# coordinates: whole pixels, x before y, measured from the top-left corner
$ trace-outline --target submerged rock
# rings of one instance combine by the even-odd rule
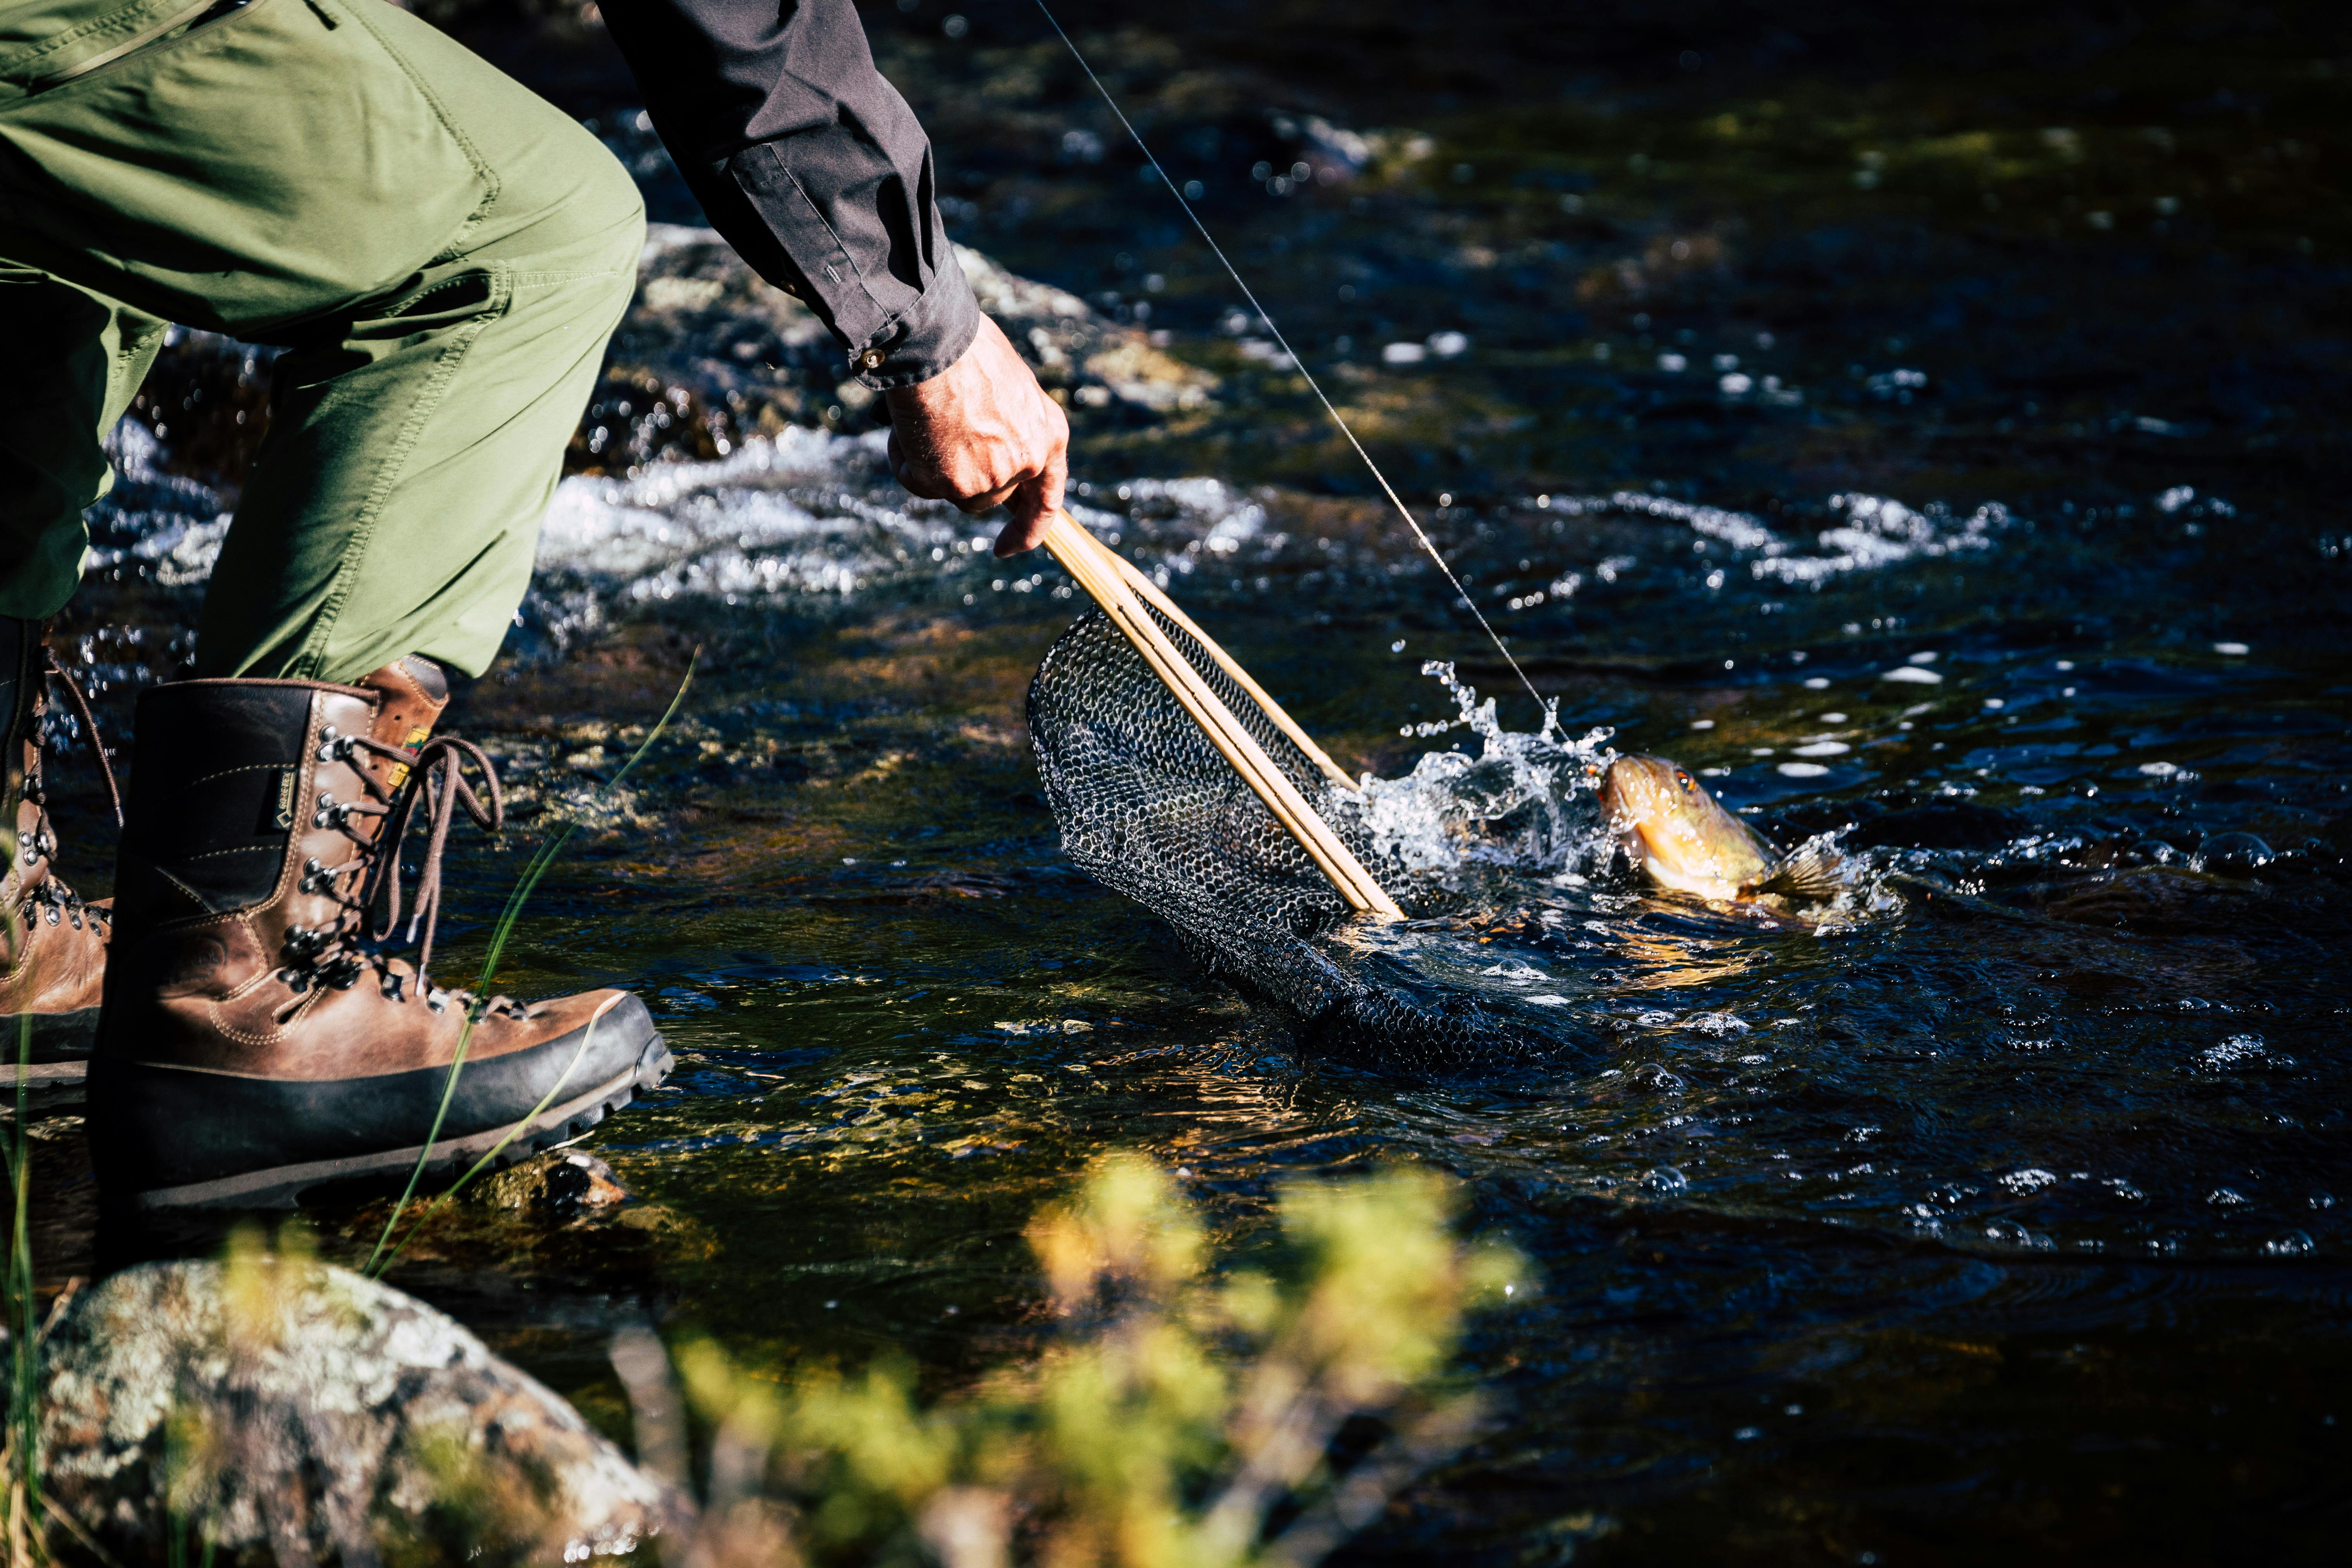
[[[467,1197],[478,1206],[521,1211],[564,1220],[604,1215],[625,1201],[629,1195],[604,1161],[577,1150],[541,1153],[486,1178],[468,1191]]]
[[[558,1396],[498,1357],[455,1321],[394,1289],[307,1259],[266,1258],[247,1247],[224,1263],[183,1261],[145,1265],[116,1275],[78,1298],[45,1339],[41,1415],[46,1500],[77,1524],[52,1530],[52,1545],[67,1559],[86,1555],[85,1533],[120,1563],[157,1562],[202,1555],[215,1563],[550,1562],[625,1552],[688,1514],[683,1499],[636,1467]]]

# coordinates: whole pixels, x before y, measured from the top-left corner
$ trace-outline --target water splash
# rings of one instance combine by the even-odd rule
[[[1457,717],[1451,721],[1407,727],[1423,734],[1465,728],[1479,743],[1476,756],[1458,747],[1423,753],[1409,774],[1391,781],[1366,775],[1360,792],[1360,811],[1380,853],[1419,873],[1442,872],[1477,863],[1529,871],[1559,872],[1586,862],[1603,847],[1608,832],[1593,797],[1602,771],[1616,753],[1604,748],[1612,731],[1602,726],[1572,740],[1559,729],[1556,704],[1548,708],[1542,727],[1533,734],[1507,730],[1499,722],[1496,699],[1480,700],[1476,689],[1459,679],[1452,663],[1429,660],[1421,672],[1438,680],[1457,704]]]

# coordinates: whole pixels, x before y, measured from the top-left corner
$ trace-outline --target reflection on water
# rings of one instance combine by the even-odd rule
[[[1413,500],[1560,716],[1551,731],[1367,495],[1297,386],[1024,22],[981,7],[952,40],[930,7],[870,16],[881,52],[940,132],[961,238],[1034,276],[1080,439],[1078,514],[1174,591],[1369,786],[1365,810],[1449,912],[1360,940],[1538,1019],[1558,1057],[1498,1073],[1427,1077],[1316,1061],[1183,962],[1164,929],[1062,861],[1018,726],[1023,687],[1078,604],[1050,563],[992,558],[982,525],[895,493],[866,411],[823,388],[789,314],[690,236],[662,245],[558,502],[513,658],[461,696],[461,724],[506,761],[522,826],[453,878],[445,942],[472,942],[546,825],[579,815],[704,647],[691,712],[559,870],[517,941],[510,988],[639,987],[682,1060],[673,1086],[590,1140],[639,1195],[630,1227],[555,1232],[481,1215],[419,1242],[399,1272],[609,1420],[620,1408],[600,1347],[617,1321],[705,1327],[753,1361],[905,1347],[941,1381],[1032,1340],[1036,1300],[1020,1228],[1098,1150],[1151,1150],[1246,1244],[1279,1177],[1408,1160],[1454,1171],[1547,1277],[1539,1298],[1485,1323],[1469,1353],[1507,1418],[1357,1551],[1365,1557],[1507,1563],[2315,1555],[2345,1457],[2347,1258],[2342,954],[2352,943],[2343,368],[2319,322],[2342,283],[2342,79],[2294,27],[2221,38],[2184,14],[2125,41],[2082,30],[2063,68],[2009,46],[2055,25],[1994,6],[1959,43],[1885,20],[1685,39],[1657,16],[1563,22],[1546,35],[1475,10],[1400,67],[1381,12],[1232,16],[1139,7],[1115,55],[1158,140]],[[127,481],[97,514],[93,579],[70,624],[116,717],[131,688],[173,669],[248,453],[257,358],[187,337],[119,440]],[[1853,871],[1837,919],[1699,902],[1637,881],[1601,832],[1587,770],[1606,746],[1675,758],[1782,849],[1830,834]],[[57,1140],[50,1271],[85,1267],[87,1219]],[[635,149],[661,218],[690,226],[656,154]],[[1261,55],[1313,24],[1315,82]],[[98,884],[105,834],[86,801],[66,817]],[[380,1206],[320,1213],[331,1238],[373,1237]]]

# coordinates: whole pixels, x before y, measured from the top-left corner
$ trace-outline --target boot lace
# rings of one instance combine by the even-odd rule
[[[391,954],[417,943],[414,989],[434,1011],[475,999],[470,992],[436,987],[429,980],[429,966],[441,909],[446,847],[450,831],[461,814],[493,834],[503,826],[503,800],[495,767],[477,744],[455,736],[433,736],[415,752],[361,735],[341,735],[326,729],[317,760],[352,763],[368,756],[407,767],[402,784],[388,790],[366,768],[357,768],[368,798],[342,803],[322,789],[318,797],[311,826],[337,828],[354,842],[356,854],[333,868],[308,858],[299,890],[331,899],[340,911],[329,926],[289,930],[282,977],[298,994],[315,982],[346,989],[373,970],[386,998],[404,1003],[412,994],[405,976],[390,963]],[[403,853],[422,812],[425,845],[403,928]],[[521,1005],[499,996],[488,1005],[526,1016]],[[469,763],[482,784],[479,792],[465,774]],[[372,832],[356,826],[373,821]]]
[[[53,857],[58,845],[47,809],[46,775],[48,746],[37,712],[32,731],[33,763],[22,784],[22,797],[37,808],[34,828],[18,841],[16,866],[26,870]],[[85,693],[50,648],[43,647],[42,679],[65,693],[97,759],[119,829],[124,820],[121,795],[92,708]],[[41,879],[24,900],[23,913],[27,925],[36,918],[51,926],[67,923],[78,930],[109,921],[111,910],[89,904],[76,892],[53,875]]]

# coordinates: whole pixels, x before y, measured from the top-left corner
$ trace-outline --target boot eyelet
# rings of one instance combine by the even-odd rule
[[[300,963],[324,951],[333,935],[329,929],[292,926],[286,932],[283,943],[284,951],[290,961]]]

